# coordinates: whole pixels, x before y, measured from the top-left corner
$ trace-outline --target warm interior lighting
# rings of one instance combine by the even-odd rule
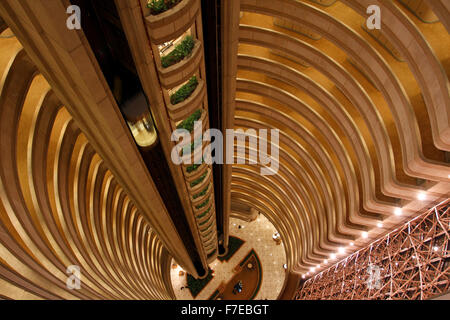
[[[397,217],[398,216],[402,215],[402,209],[400,208],[395,208],[394,213]]]
[[[154,144],[158,137],[148,103],[145,96],[141,91],[131,96],[126,99],[121,96],[114,96],[122,103],[119,103],[121,111],[136,142],[141,147],[148,147]]]
[[[334,253],[330,255],[330,259],[332,259],[332,260],[336,258],[336,253],[335,255]]]
[[[354,243],[352,242],[350,242],[350,246],[354,246]]]
[[[438,246],[434,246],[433,249],[436,253],[439,249],[439,247]]]
[[[380,228],[384,227],[383,226],[383,223],[379,222],[378,224],[377,222],[377,227]]]
[[[339,253],[341,254],[345,253],[345,249],[342,247],[341,246],[338,250]]]
[[[417,199],[421,201],[427,200],[426,199],[426,194],[423,192],[419,192],[417,196]]]
[[[368,233],[366,232],[362,232],[362,237],[364,238],[368,238]]]
[[[328,262],[328,260],[326,258],[324,261],[324,264],[327,264]]]

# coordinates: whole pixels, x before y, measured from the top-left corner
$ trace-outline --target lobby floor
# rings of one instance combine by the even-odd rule
[[[261,214],[254,222],[247,222],[233,218],[230,219],[230,235],[238,237],[246,242],[235,253],[228,262],[222,262],[217,259],[209,267],[215,271],[213,278],[196,297],[195,300],[206,300],[213,294],[222,282],[227,283],[232,279],[235,274],[233,270],[252,249],[256,252],[261,262],[262,274],[262,281],[261,286],[254,300],[262,300],[266,299],[271,300],[277,299],[283,287],[286,273],[283,266],[286,262],[285,250],[283,244],[277,245],[272,237],[276,231],[273,225]],[[181,267],[171,268],[171,278],[174,291],[177,299],[186,300],[194,300],[188,288],[181,290],[181,287],[186,286],[186,274],[180,276]]]

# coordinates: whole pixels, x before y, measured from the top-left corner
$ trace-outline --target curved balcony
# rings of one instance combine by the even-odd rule
[[[164,69],[160,64],[157,67],[161,84],[165,88],[172,88],[184,82],[186,82],[199,67],[202,60],[203,54],[202,45],[200,41],[196,40],[195,45],[190,55],[177,63]]]
[[[200,171],[204,172],[204,167],[207,165],[203,162],[196,168],[192,168],[193,165],[195,165],[195,160],[203,157],[203,152],[207,146],[209,142],[207,141],[202,141],[202,146],[196,146],[194,150],[192,150],[192,144],[196,142],[191,140],[191,147],[190,145],[191,152],[186,154],[183,153],[185,148],[188,146],[184,145],[182,149],[181,154],[181,158],[183,162],[183,171],[185,176],[188,177],[193,177]],[[191,167],[190,169],[188,168]]]
[[[211,232],[211,225],[212,227],[215,223],[215,218],[214,220],[215,215],[210,215],[210,217],[201,222],[197,222],[199,229],[201,234],[206,235],[210,230]],[[213,208],[210,209],[213,210]]]
[[[196,205],[194,205],[194,213],[196,217],[198,223],[201,223],[209,219],[213,214],[213,201],[214,199],[210,196],[205,198],[202,202]],[[202,208],[197,208],[197,206],[201,205],[204,204]]]
[[[200,7],[200,0],[183,0],[174,7],[158,15],[149,15],[145,17],[148,32],[153,44],[160,44],[179,37],[187,29],[193,24],[198,15]]]
[[[215,223],[215,219],[211,219],[207,224],[200,226],[199,224],[200,235],[201,233],[203,241],[206,241],[211,235],[215,233],[215,228],[216,224]],[[212,217],[214,217],[213,215]]]
[[[204,242],[204,247],[206,252],[209,253],[213,251],[216,247],[216,242],[215,244],[216,237],[211,237],[211,238]]]
[[[213,232],[215,231],[213,230],[209,231],[207,234],[203,235],[202,236],[202,243],[208,242],[208,238],[209,239],[215,238]]]
[[[214,253],[215,250],[216,252],[217,246],[215,237],[212,237],[204,246],[205,252],[209,255]]]
[[[182,158],[183,162],[187,162],[189,158],[193,155],[192,154],[188,154],[184,156],[183,155],[183,150],[190,144],[192,149],[192,143],[199,138],[195,136],[195,132],[199,130],[201,125],[201,131],[202,133],[206,131],[206,130],[209,125],[209,123],[207,115],[206,110],[202,110],[202,113],[199,119],[195,121],[194,122],[193,128],[177,125],[179,126],[175,126],[176,129],[184,129],[189,131],[190,129],[190,136],[191,134],[190,141],[185,142],[181,141],[179,147],[181,148],[180,151],[180,157]],[[209,141],[204,141],[202,142],[203,148],[205,148],[208,142]],[[194,152],[198,152],[197,148]]]
[[[206,91],[206,87],[203,79],[198,79],[198,84],[196,88],[189,97],[185,100],[181,102],[174,105],[168,102],[167,110],[168,108],[170,118],[175,122],[180,121],[185,119],[194,112],[198,109],[202,109],[202,104],[205,98]],[[201,117],[204,118],[204,110]]]
[[[191,198],[191,202],[194,204],[192,205],[197,205],[201,203],[205,200],[211,195],[213,188],[211,187],[211,183],[210,185],[207,185],[201,192],[205,191],[203,195],[196,197],[198,198],[192,199]],[[197,194],[199,194],[198,192]]]
[[[193,195],[194,194],[199,192],[205,188],[211,181],[212,177],[211,176],[211,169],[207,165],[207,170],[198,178],[194,179],[191,181],[187,180],[188,184],[188,189],[189,193]],[[201,177],[204,176],[202,180]],[[198,180],[198,183],[194,183],[197,182]]]
[[[213,215],[212,211],[213,209],[211,204],[207,209],[201,208],[203,209],[203,213],[200,213],[200,215],[196,213],[197,223],[200,225],[202,223],[210,220]],[[205,215],[200,218],[197,218],[201,215]],[[201,212],[202,212],[202,211],[198,211]]]
[[[204,174],[205,174],[210,165],[204,163],[202,164],[201,164],[193,171],[189,173],[187,173],[186,167],[184,168],[183,169],[184,174],[187,182],[192,182],[198,179]],[[188,166],[192,166],[194,165],[190,165]]]

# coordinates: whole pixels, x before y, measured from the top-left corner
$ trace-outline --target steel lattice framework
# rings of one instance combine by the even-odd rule
[[[319,299],[397,299],[420,300],[429,298],[449,291],[450,281],[449,237],[450,223],[450,198],[443,202],[403,226],[355,253],[324,271],[307,280],[297,293],[296,299],[314,300]]]

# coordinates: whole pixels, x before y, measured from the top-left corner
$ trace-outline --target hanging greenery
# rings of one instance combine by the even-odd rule
[[[210,198],[207,198],[204,202],[200,204],[195,206],[197,210],[198,209],[199,209],[205,206],[209,203]]]
[[[190,173],[194,172],[195,171],[199,168],[201,164],[193,164],[189,166],[186,169],[187,172]]]
[[[161,63],[163,68],[166,68],[175,64],[182,60],[186,57],[190,55],[195,45],[195,41],[194,41],[193,37],[188,35],[184,38],[182,42],[176,46],[174,50],[167,55],[162,57],[161,58]]]
[[[170,101],[172,105],[175,105],[185,100],[190,97],[193,92],[197,87],[198,83],[197,77],[194,74],[194,76],[190,78],[188,82],[179,88],[175,93],[170,96]]]
[[[202,218],[210,212],[211,208],[210,206],[208,209],[207,209],[202,213],[198,215],[197,216],[198,219],[201,219]]]
[[[166,11],[170,9],[180,2],[182,1],[180,0],[152,0],[148,2],[147,6],[150,10],[151,15],[157,15]]]
[[[194,123],[199,120],[202,114],[202,110],[200,109],[198,109],[186,119],[182,121],[178,126],[177,124],[177,129],[184,129],[190,132],[192,132],[194,128]]]
[[[198,178],[192,182],[191,181],[190,186],[191,188],[194,187],[202,182],[205,178],[207,174],[207,172],[206,172],[203,174]]]
[[[205,187],[202,191],[198,193],[193,196],[193,199],[196,199],[206,194],[207,191],[209,187],[209,185]]]

